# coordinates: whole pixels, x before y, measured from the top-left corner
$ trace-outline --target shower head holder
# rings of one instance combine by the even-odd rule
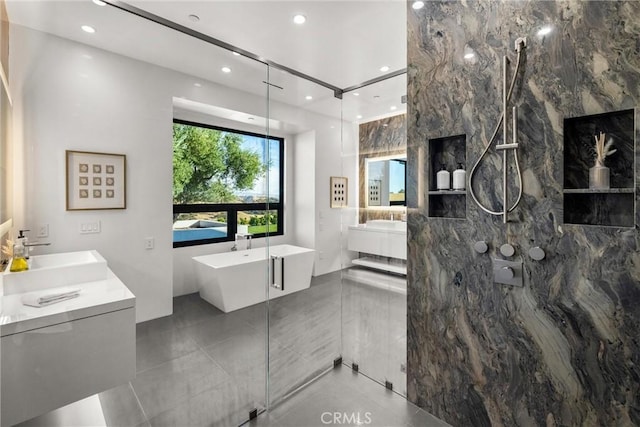
[[[527,47],[527,38],[525,37],[520,37],[515,40],[515,48],[516,52],[520,52],[522,49]]]

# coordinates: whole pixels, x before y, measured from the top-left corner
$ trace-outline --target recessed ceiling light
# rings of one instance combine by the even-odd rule
[[[391,106],[390,109],[391,110],[393,111],[397,109],[397,107],[395,106]]]
[[[356,118],[358,119],[362,119],[362,115],[357,115]]]
[[[223,67],[222,66],[221,71],[225,73],[229,73],[231,72],[231,68],[224,66],[226,67]]]
[[[475,57],[475,54],[473,52],[469,52],[469,53],[464,54],[464,59],[471,59]]]
[[[359,96],[359,93],[358,92],[354,92],[353,95],[354,96]]]
[[[389,69],[389,66],[385,66],[387,65],[383,66],[380,69],[381,72],[385,72],[389,71],[390,67]]]
[[[195,84],[194,82],[194,86],[197,87],[202,87],[202,84],[196,82]]]
[[[252,121],[255,120],[254,117],[248,117],[248,120]]]
[[[238,56],[242,55],[241,54],[237,52],[233,52],[233,55]]]
[[[412,5],[412,8],[416,10],[421,9],[423,6],[424,8],[424,2],[422,1],[414,1]]]
[[[538,36],[544,36],[548,34],[552,31],[552,27],[550,26],[545,26],[541,28],[537,33]]]
[[[194,14],[190,14],[189,16],[188,14],[188,19],[193,22],[198,22],[200,19],[200,17]]]
[[[304,99],[308,100],[312,100],[314,98],[310,95],[308,95],[304,97],[306,98]]]
[[[301,14],[298,14],[293,17],[293,22],[296,24],[300,25],[305,23],[306,21],[306,16]]]
[[[95,33],[96,31],[93,27],[86,25],[84,25],[80,27],[82,30],[88,33]]]
[[[99,0],[92,0],[94,4],[98,5],[99,6],[104,6],[107,4],[103,1]]]

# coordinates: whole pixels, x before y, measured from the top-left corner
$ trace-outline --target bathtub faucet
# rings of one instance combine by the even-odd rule
[[[250,233],[236,233],[235,236],[235,243],[231,250],[234,251],[240,249],[239,246],[239,241],[244,241],[244,245],[240,245],[245,247],[243,248],[246,249],[251,249],[252,245],[252,234]]]

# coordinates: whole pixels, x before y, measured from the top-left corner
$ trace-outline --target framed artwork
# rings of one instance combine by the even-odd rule
[[[126,209],[126,155],[116,154],[76,151],[66,150],[66,210]]]
[[[330,177],[330,208],[342,208],[348,206],[348,177]]]

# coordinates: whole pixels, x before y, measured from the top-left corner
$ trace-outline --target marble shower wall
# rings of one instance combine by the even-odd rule
[[[408,4],[408,265],[408,397],[412,401],[455,426],[623,426],[640,425],[640,261],[638,229],[563,224],[563,119],[639,107],[640,101],[640,1],[515,1],[475,0],[471,1],[430,1],[417,12]],[[466,219],[428,218],[428,182],[434,177],[424,176],[428,139],[466,134],[467,172],[480,156],[501,116],[502,55],[509,55],[512,71],[515,63],[514,41],[526,35],[528,43],[511,104],[519,106],[520,158],[525,193],[507,224],[481,210],[466,194]],[[480,201],[494,209],[501,209],[502,158],[492,149],[479,168],[473,182]],[[502,258],[497,249],[506,242],[513,245],[524,266],[524,287],[512,287],[493,283],[492,258]],[[514,203],[518,188],[513,162],[510,156],[510,203]],[[534,262],[526,253],[535,245],[546,250],[546,259]],[[481,239],[489,242],[489,253],[477,254],[472,245]],[[542,25],[552,25],[553,31],[544,37],[535,35]],[[635,175],[633,196],[638,207],[638,179]],[[637,143],[640,116],[635,110]],[[636,143],[634,161],[636,169],[639,155]],[[473,59],[463,56],[474,51]]]
[[[375,209],[366,209],[367,188],[365,181],[365,159],[379,157],[395,155],[405,155],[407,144],[407,129],[406,114],[402,114],[395,116],[389,117],[370,122],[364,123],[359,126],[359,223],[364,223],[368,220],[375,219],[391,219],[391,214],[398,215],[398,210],[392,211],[379,208]]]

